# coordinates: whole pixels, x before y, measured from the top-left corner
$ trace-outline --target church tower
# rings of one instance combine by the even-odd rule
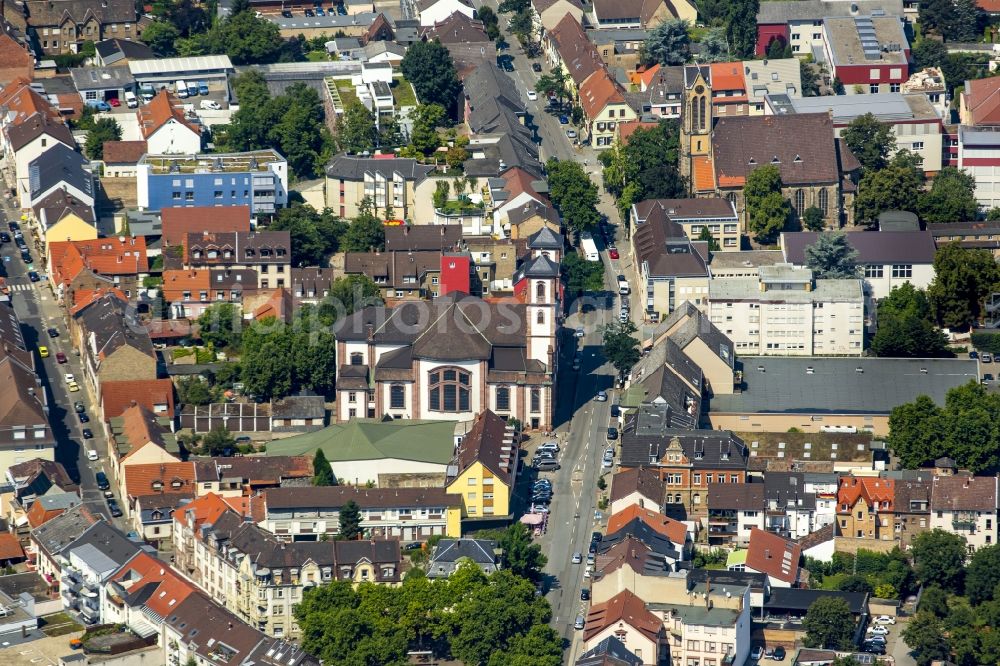
[[[528,358],[539,361],[549,368],[553,368],[556,351],[557,317],[560,311],[560,263],[563,246],[563,237],[546,226],[528,238],[528,246],[531,256],[525,262],[523,269],[523,278],[527,281],[526,302]]]
[[[710,67],[693,65],[684,67],[684,96],[681,114],[680,144],[681,154],[679,169],[681,174],[688,182],[690,191],[695,191],[693,176],[695,171],[694,164],[698,158],[709,158],[712,154],[712,129],[713,125],[712,96],[710,81]]]

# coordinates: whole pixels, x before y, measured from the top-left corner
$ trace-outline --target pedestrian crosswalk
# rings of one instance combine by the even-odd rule
[[[32,285],[27,283],[23,284],[14,284],[8,285],[10,290],[13,292],[22,291],[28,291],[32,290]]]

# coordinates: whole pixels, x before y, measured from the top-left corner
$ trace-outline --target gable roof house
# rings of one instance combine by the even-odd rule
[[[533,131],[525,125],[527,110],[515,83],[512,78],[498,68],[494,61],[478,65],[463,80],[464,97],[463,116],[471,134],[469,144],[466,148],[471,155],[465,164],[466,175],[489,178],[502,173],[509,168],[521,168],[536,178],[541,178],[542,168]]]
[[[138,176],[138,170],[137,166],[142,157],[148,152],[148,146],[145,140],[129,140],[125,141],[105,141],[103,148],[104,178],[134,178]]]
[[[40,112],[49,115],[52,120],[58,121],[61,113],[42,95],[31,87],[30,77],[18,77],[5,86],[0,92],[0,129],[5,129],[10,126],[19,124],[36,113]],[[6,142],[6,132],[0,132],[0,141]]]
[[[33,217],[37,223],[36,227],[38,235],[44,244],[46,259],[51,250],[50,243],[54,241],[78,241],[95,240],[98,235],[95,210],[87,201],[78,199],[67,190],[57,189],[36,203],[32,208]]]
[[[735,389],[735,351],[732,341],[711,321],[709,316],[689,301],[684,301],[659,324],[644,345],[655,347],[668,337],[701,370],[706,387],[711,395],[732,394]]]
[[[98,400],[101,395],[101,385],[106,381],[139,380],[155,380],[157,376],[157,359],[147,330],[138,322],[130,307],[115,296],[106,295],[72,316],[74,340],[83,353],[85,375],[93,384]]]
[[[462,499],[463,517],[476,517],[482,515],[504,516],[511,514],[511,501],[516,483],[519,453],[519,445],[515,431],[504,418],[487,409],[475,417],[471,428],[462,435],[449,468],[449,477],[445,486],[446,492],[457,495]]]
[[[934,475],[931,485],[930,510],[930,528],[944,530],[960,534],[966,539],[970,551],[997,543],[998,530],[997,521],[998,478],[994,475],[988,476],[970,476],[966,475],[940,476]]]
[[[579,656],[575,662],[575,666],[642,666],[643,660],[633,653],[615,636],[608,636]]]
[[[633,504],[609,517],[605,537],[598,545],[598,552],[603,553],[624,541],[635,539],[641,542],[663,557],[670,566],[677,567],[678,563],[689,559],[692,542],[692,536],[686,524],[668,517],[656,510],[645,509]]]
[[[131,404],[120,416],[106,417],[110,428],[109,451],[115,478],[122,479],[124,468],[130,465],[156,463],[170,463],[181,462],[180,449],[176,438],[171,430],[171,422],[165,417],[156,415],[141,404]]]
[[[623,469],[613,476],[610,494],[610,502],[609,509],[612,514],[617,513],[634,504],[642,508],[659,511],[662,507],[667,485],[656,470],[645,466],[639,466],[629,469]]]
[[[93,524],[105,518],[100,514],[96,513],[86,504],[80,503],[36,528],[32,529],[26,551],[30,561],[36,565],[38,573],[51,584],[58,583],[61,566],[59,555],[66,546],[76,540]]]
[[[31,205],[28,201],[30,193],[29,164],[48,149],[60,143],[71,149],[75,149],[75,141],[68,127],[59,120],[54,119],[46,112],[36,112],[20,123],[5,128],[6,140],[4,144],[5,154],[8,163],[13,163],[17,195],[23,208],[27,208]]]
[[[150,47],[141,42],[114,37],[95,43],[95,62],[100,67],[107,67],[117,64],[125,64],[130,60],[149,60],[156,59],[156,56]]]
[[[856,543],[867,541],[893,541],[897,539],[894,528],[895,480],[882,478],[845,476],[841,478],[838,489],[836,519],[838,537],[845,541],[852,540]]]
[[[6,88],[12,82],[20,78],[31,80],[34,74],[35,59],[26,42],[22,44],[7,32],[1,32],[0,38],[0,87]]]
[[[179,102],[164,88],[148,103],[140,106],[136,113],[142,138],[146,141],[148,154],[153,155],[179,154],[194,155],[201,152],[202,142],[200,127],[189,120]]]
[[[398,218],[418,224],[428,223],[434,217],[430,199],[435,185],[430,185],[424,202],[418,201],[417,189],[431,181],[429,177],[434,170],[433,165],[424,165],[412,159],[381,156],[370,157],[342,154],[334,157],[326,166],[326,206],[339,213],[342,218],[353,218],[359,214],[359,206],[366,197],[371,197],[374,215],[381,215],[389,205]]]
[[[139,405],[160,418],[165,418],[172,421],[175,411],[173,382],[168,378],[150,380],[146,379],[135,380],[107,381],[102,382],[101,397],[101,412],[105,421],[121,416],[125,410],[134,405]]]
[[[584,8],[581,0],[531,0],[533,35],[539,42],[544,43],[547,32],[555,28],[562,19],[569,13],[579,23],[583,24]]]
[[[77,53],[85,41],[99,41],[115,35],[130,39],[138,39],[141,33],[141,26],[135,5],[128,0],[25,0],[23,4],[27,26],[45,54]]]
[[[630,652],[642,658],[642,664],[655,665],[666,659],[668,648],[668,639],[661,619],[648,610],[644,601],[629,590],[625,590],[603,603],[592,605],[587,614],[583,637],[585,647],[590,650],[606,639],[613,636],[622,642]]]
[[[36,373],[33,354],[26,346],[20,327],[20,322],[9,300],[2,300],[0,304],[0,339],[4,342],[0,350],[0,386],[4,387],[0,394],[0,468],[6,468],[35,458],[54,459],[55,439],[49,420],[48,394]]]
[[[419,19],[420,27],[428,27],[433,26],[443,21],[456,12],[464,14],[471,19],[475,14],[474,8],[469,0],[418,0],[415,4]]]
[[[765,484],[758,483],[728,484],[714,483],[709,485],[706,499],[708,511],[707,527],[709,545],[746,547],[749,542],[752,529],[765,529]]]
[[[613,144],[616,134],[616,129],[620,123],[638,120],[636,113],[627,102],[624,89],[612,76],[606,68],[602,67],[585,79],[579,89],[579,98],[587,129],[586,136],[596,148],[607,148]]]
[[[13,501],[8,502],[8,514],[3,516],[12,525],[20,523],[13,516],[17,509],[28,510],[35,500],[48,494],[59,494],[79,491],[78,485],[74,483],[61,463],[39,457],[35,457],[29,460],[8,466],[5,471],[6,482],[13,488]]]
[[[571,97],[576,97],[579,89],[587,78],[598,70],[603,68],[604,64],[596,48],[587,36],[579,20],[571,14],[567,14],[548,32],[545,47],[546,59],[550,66],[562,68],[567,77],[567,91]]]
[[[490,540],[466,538],[467,539],[441,539],[434,548],[428,567],[427,576],[431,578],[446,578],[456,571],[463,563],[469,562],[477,566],[488,575],[498,570],[500,566],[496,552],[496,543]]]
[[[422,30],[422,38],[431,41],[436,39],[448,49],[454,63],[460,79],[464,79],[465,75],[482,64],[495,64],[497,55],[496,45],[486,34],[482,22],[462,12],[454,12],[443,20]]]
[[[756,528],[751,530],[749,543],[746,555],[745,568],[748,571],[766,574],[771,588],[797,587],[800,581],[801,546],[795,542],[786,540],[775,534]]]
[[[696,21],[698,14],[697,7],[688,0],[594,0],[589,17],[593,24],[599,28],[635,28],[650,29],[667,19],[681,19],[692,24]]]
[[[27,170],[28,178],[27,194],[22,199],[22,206],[33,208],[57,189],[62,189],[75,198],[93,208],[95,198],[93,176],[89,161],[83,156],[64,143],[59,142],[29,162]]]

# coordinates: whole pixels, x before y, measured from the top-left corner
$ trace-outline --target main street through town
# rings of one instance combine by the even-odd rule
[[[49,419],[56,442],[56,459],[63,464],[74,481],[80,484],[83,501],[94,511],[111,518],[101,491],[97,487],[95,475],[107,462],[107,446],[93,387],[84,376],[82,360],[70,336],[60,307],[47,280],[32,282],[28,277],[29,268],[22,260],[17,246],[10,242],[0,245],[0,275],[4,276],[10,291],[9,296],[20,323],[25,345],[35,356],[38,374],[48,398]],[[30,268],[45,276],[45,267],[41,264],[28,223],[21,222],[22,231],[33,260]],[[0,211],[0,229],[8,231],[8,220],[20,220],[10,201],[3,201]],[[83,401],[91,421],[82,425],[73,407],[75,401]],[[71,393],[64,379],[65,373],[72,373],[80,387],[79,391]],[[87,448],[96,450],[101,458],[97,461],[88,461]],[[84,440],[82,430],[86,427],[93,431],[94,439]],[[41,346],[47,347],[50,355],[41,359],[37,348]],[[60,352],[66,355],[67,363],[57,363],[56,354]],[[59,334],[51,338],[47,331],[52,328]],[[24,459],[34,457],[26,449]]]
[[[612,197],[604,192],[597,152],[592,147],[575,145],[565,134],[570,126],[560,124],[557,115],[544,112],[545,96],[540,94],[537,101],[529,101],[526,94],[549,68],[543,57],[529,59],[511,34],[505,37],[511,45],[503,54],[511,57],[515,70],[509,74],[517,84],[530,115],[529,122],[536,128],[542,162],[550,158],[580,162],[599,188],[600,198],[598,208],[620,242],[618,260],[609,259],[600,234],[594,233],[605,268],[605,292],[584,296],[597,306],[590,312],[580,313],[571,305],[564,327],[556,401],[555,436],[561,446],[559,471],[543,475],[552,479],[554,492],[546,532],[541,541],[548,563],[545,568],[547,596],[553,608],[552,625],[569,644],[567,663],[574,663],[582,648],[581,632],[574,628],[577,617],[587,612],[589,602],[581,600],[581,589],[590,584],[584,577],[585,563],[572,564],[573,552],[587,556],[592,532],[602,530],[608,514],[598,511],[598,479],[604,473],[609,486],[611,469],[602,468],[603,451],[610,445],[607,438],[611,407],[616,401],[613,387],[615,371],[602,354],[602,325],[618,320],[617,275],[624,274],[633,286],[632,313],[641,313],[643,308],[635,289],[636,277],[625,233]],[[594,398],[601,390],[608,391],[609,401],[599,402]],[[572,371],[572,359],[579,352],[580,371]],[[571,331],[583,327],[585,337],[576,339]],[[542,63],[542,72],[532,72],[532,62]],[[505,26],[505,17],[501,16],[500,25]]]

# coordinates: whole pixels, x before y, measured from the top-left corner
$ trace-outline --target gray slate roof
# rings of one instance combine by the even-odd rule
[[[54,146],[29,163],[29,182],[31,199],[64,182],[72,186],[90,197],[94,196],[93,178],[91,172],[87,170],[89,163],[82,155],[61,143]]]
[[[378,159],[346,155],[342,154],[334,157],[326,167],[327,177],[349,181],[361,181],[366,173],[377,173],[390,178],[396,173],[408,180],[420,182],[434,170],[433,166],[423,165],[412,159],[402,158]]]
[[[897,263],[932,264],[936,250],[932,231],[857,231],[846,233],[846,237],[852,247],[858,252],[857,264],[884,264]],[[819,232],[786,232],[781,234],[780,244],[785,260],[797,265],[805,265],[805,249],[816,242]]]
[[[483,539],[462,538],[464,539],[441,539],[435,548],[430,561],[432,565],[438,562],[455,562],[462,558],[466,558],[478,564],[494,564],[497,559],[493,549],[497,546],[494,541]]]
[[[719,413],[798,413],[841,414],[886,414],[897,406],[915,400],[918,395],[927,395],[942,406],[948,389],[978,380],[977,361],[965,359],[904,359],[882,358],[786,357],[742,357],[744,388],[741,393],[711,397],[709,411]]]
[[[873,10],[882,10],[887,16],[903,16],[902,0],[777,0],[770,2],[761,2],[757,16],[757,24],[765,24],[786,23],[790,21],[819,20],[826,17],[850,16],[856,13],[862,15],[871,15]],[[852,13],[852,6],[856,6],[857,10]]]

